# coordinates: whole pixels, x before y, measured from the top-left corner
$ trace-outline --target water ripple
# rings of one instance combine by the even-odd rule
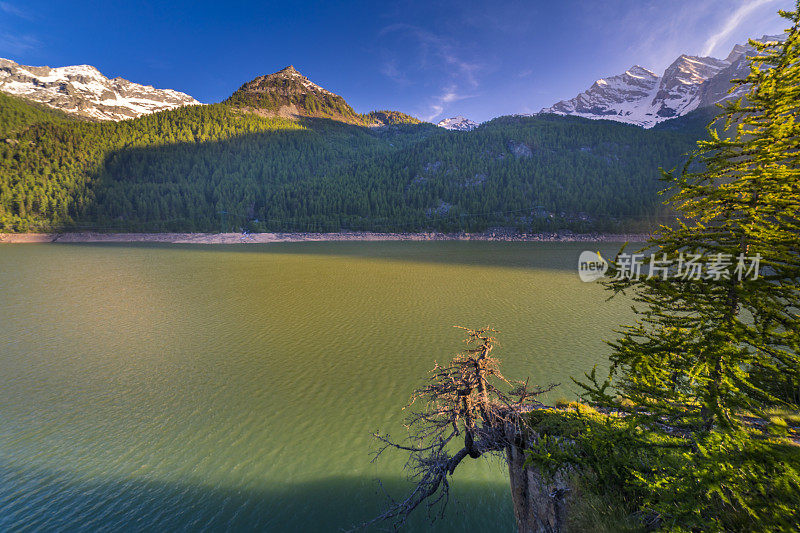
[[[568,381],[607,354],[603,341],[627,315],[625,302],[607,303],[599,287],[580,283],[570,266],[582,247],[575,245],[468,243],[364,243],[339,247],[322,244],[297,248],[110,246],[3,246],[0,256],[0,376],[0,530],[5,531],[175,531],[286,530],[327,531],[349,527],[374,514],[383,503],[374,478],[386,478],[389,489],[402,491],[402,456],[391,456],[377,465],[370,464],[371,432],[379,428],[401,434],[402,407],[436,360],[443,360],[460,348],[460,334],[451,325],[492,325],[501,331],[501,356],[509,375],[531,376],[533,382]],[[456,504],[436,530],[513,528],[503,467],[483,462],[467,465],[455,481]],[[411,531],[431,528],[422,515],[411,520]]]

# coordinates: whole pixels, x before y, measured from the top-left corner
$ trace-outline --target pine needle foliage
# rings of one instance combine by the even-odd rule
[[[748,76],[734,82],[734,88],[747,87],[746,96],[721,106],[720,114],[708,128],[708,139],[699,142],[688,163],[680,170],[663,174],[672,186],[666,191],[680,216],[675,225],[663,227],[640,253],[650,272],[635,276],[618,254],[607,288],[615,293],[631,292],[638,321],[620,330],[620,338],[612,342],[610,378],[601,384],[593,372],[582,385],[594,405],[616,409],[635,422],[637,435],[666,435],[682,440],[683,447],[665,449],[649,466],[633,473],[638,505],[666,530],[740,531],[792,531],[800,525],[800,437],[796,429],[771,423],[766,410],[778,407],[797,412],[800,383],[800,98],[800,2],[794,11],[779,13],[791,23],[784,41],[751,43],[756,49]],[[701,275],[689,272],[689,259],[694,259]]]

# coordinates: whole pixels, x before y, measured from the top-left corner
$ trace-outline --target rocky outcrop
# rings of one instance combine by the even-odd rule
[[[530,147],[526,143],[519,142],[512,140],[507,141],[507,146],[509,150],[515,157],[520,158],[528,158],[532,157],[533,153]]]
[[[509,470],[510,486],[514,513],[519,533],[560,533],[566,531],[567,520],[574,494],[572,485],[564,472],[559,472],[553,475],[543,473],[536,464],[526,464],[525,443],[520,437],[517,428],[506,428],[508,441],[516,444],[506,447],[506,459]]]
[[[514,514],[519,533],[560,533],[566,530],[567,519],[572,492],[570,485],[562,476],[557,474],[551,478],[544,475],[534,466],[524,466],[525,456],[521,448],[514,447],[507,450],[507,457]]]

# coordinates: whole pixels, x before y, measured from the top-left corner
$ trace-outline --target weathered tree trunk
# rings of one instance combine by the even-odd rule
[[[511,492],[515,517],[519,533],[561,533],[565,531],[565,523],[568,509],[570,489],[563,475],[557,474],[551,478],[543,475],[535,464],[524,468],[525,458],[523,447],[516,445],[506,447],[506,452],[509,469]]]

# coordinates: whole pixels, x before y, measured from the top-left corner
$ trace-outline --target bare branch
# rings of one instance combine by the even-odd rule
[[[389,499],[386,510],[379,516],[360,526],[366,527],[379,522],[391,522],[395,528],[402,526],[413,511],[424,503],[430,513],[439,507],[434,516],[441,516],[449,498],[450,484],[448,476],[452,476],[460,463],[467,457],[477,458],[485,454],[501,452],[512,446],[517,446],[528,429],[524,414],[543,406],[535,397],[551,390],[556,386],[530,388],[527,381],[511,381],[500,373],[500,361],[490,354],[498,344],[494,335],[499,332],[487,327],[477,330],[456,326],[465,331],[467,348],[458,354],[446,365],[435,364],[425,385],[415,391],[405,409],[416,408],[407,415],[406,426],[410,435],[402,442],[394,442],[389,435],[373,434],[381,444],[372,461],[376,461],[387,448],[409,453],[406,467],[408,478],[416,484],[409,494],[402,500]],[[457,437],[463,437],[465,445],[452,455],[448,452]]]

